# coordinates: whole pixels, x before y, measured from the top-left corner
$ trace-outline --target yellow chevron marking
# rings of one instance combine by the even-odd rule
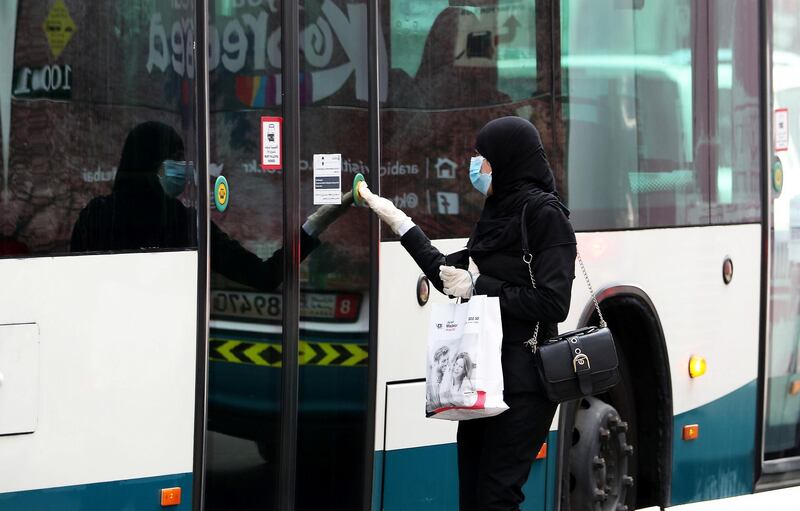
[[[313,359],[316,354],[316,351],[309,342],[305,341],[299,341],[299,365],[306,365],[309,361]]]
[[[270,362],[263,356],[268,349],[274,349],[278,353],[282,353],[282,344],[275,343],[251,342],[213,338],[209,340],[222,343],[215,349],[219,355],[212,355],[210,360],[254,365],[268,367],[281,367],[281,361]],[[312,364],[316,366],[334,366],[332,362],[340,357],[340,353],[333,346],[343,347],[350,353],[350,357],[335,366],[341,366],[353,367],[367,359],[369,355],[366,346],[353,343],[312,342],[299,340],[298,359],[299,365],[310,365],[311,360],[317,357],[319,353],[325,354],[323,358]],[[237,356],[231,351],[242,344],[248,347]]]
[[[364,360],[368,357],[368,352],[362,346],[355,344],[342,344],[343,347],[353,355],[340,365],[347,366],[353,366]]]
[[[264,359],[259,355],[271,346],[269,344],[255,343],[248,348],[244,351],[244,356],[248,358],[253,364],[263,366],[269,366],[270,364]],[[280,366],[280,361],[279,361],[273,365],[276,367]]]
[[[340,354],[332,347],[330,343],[318,343],[317,346],[323,350],[327,354],[324,358],[317,363],[317,365],[329,365],[331,361],[335,360]]]
[[[271,344],[267,346],[270,346],[282,357],[282,347],[280,344]],[[278,368],[282,367],[282,358],[280,359],[276,362],[271,364],[267,364],[271,367],[278,367]]]
[[[239,362],[238,358],[233,354],[229,351],[241,344],[241,341],[228,340],[221,346],[216,350],[229,362]]]

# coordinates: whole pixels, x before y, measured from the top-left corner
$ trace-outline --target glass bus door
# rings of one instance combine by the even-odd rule
[[[282,170],[262,169],[259,152],[261,116],[282,116],[279,90],[281,79],[281,3],[209,1],[208,24],[209,130],[210,137],[209,190],[210,324],[208,347],[209,366],[206,451],[205,509],[278,509],[277,491],[280,468],[278,453],[280,442],[283,298],[282,294],[283,262],[284,182]]]
[[[210,221],[210,295],[209,364],[205,510],[247,509],[361,509],[371,485],[372,411],[368,409],[371,276],[373,272],[369,210],[353,207],[350,192],[355,172],[367,173],[369,98],[368,89],[366,3],[311,0],[299,3],[299,25],[285,27],[281,2],[216,0],[209,3],[210,159],[209,185],[212,190],[224,183],[228,199],[221,204],[219,193],[212,194]],[[290,49],[287,39],[294,36],[299,40],[299,66],[293,91],[299,99],[299,110],[287,106],[286,76]],[[282,149],[280,164],[264,163],[261,151]],[[299,241],[299,258],[286,261],[293,238]],[[291,453],[281,449],[294,436],[297,445]],[[295,214],[300,222],[292,233],[287,219]],[[298,281],[286,283],[286,262]],[[287,353],[296,348],[297,362],[292,366]],[[286,386],[295,377],[296,393]],[[285,300],[300,304],[295,312]]]
[[[300,219],[304,222],[303,235],[313,234],[318,243],[300,264],[300,351],[296,510],[339,509],[366,509],[364,502],[372,483],[371,451],[374,447],[369,441],[374,435],[370,418],[375,412],[369,408],[369,367],[377,362],[370,359],[370,301],[378,296],[371,289],[371,279],[377,271],[370,246],[377,243],[377,237],[371,239],[371,221],[378,221],[367,208],[353,207],[350,193],[355,173],[362,172],[375,187],[379,175],[366,170],[370,155],[369,116],[367,3],[348,0],[303,0],[299,2],[301,43],[299,82],[300,172]]]
[[[769,236],[770,249],[769,308],[765,410],[764,447],[765,473],[800,470],[800,184],[797,178],[800,168],[800,147],[797,142],[800,131],[800,79],[795,69],[800,58],[800,2],[793,0],[775,0],[772,4],[771,30],[772,44],[772,110],[772,151],[768,176],[772,215]]]

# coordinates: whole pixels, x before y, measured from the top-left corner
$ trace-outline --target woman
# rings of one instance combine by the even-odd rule
[[[441,389],[448,369],[449,361],[449,349],[446,345],[435,350],[433,363],[429,369],[426,380],[427,391],[426,402],[426,412],[431,413],[438,408],[442,406]]]
[[[575,236],[568,219],[568,211],[557,196],[554,179],[537,130],[530,122],[516,117],[505,117],[488,122],[480,131],[474,144],[478,154],[470,162],[470,178],[474,186],[488,198],[467,245],[469,264],[466,270],[446,265],[445,256],[434,247],[419,227],[389,201],[373,194],[363,184],[359,191],[367,203],[401,238],[401,243],[437,289],[451,296],[469,298],[473,293],[499,297],[503,328],[502,361],[504,380],[504,399],[510,409],[498,416],[459,422],[457,438],[460,502],[460,510],[517,510],[524,499],[522,489],[540,445],[544,442],[556,408],[543,394],[534,365],[534,355],[525,342],[532,337],[537,322],[541,322],[539,340],[548,339],[557,333],[556,324],[567,318],[576,252]],[[536,288],[532,286],[527,265],[523,262],[521,245],[522,211],[526,204],[527,208],[524,224],[532,253]]]
[[[453,361],[451,373],[452,377],[448,390],[449,400],[454,406],[473,406],[477,398],[474,385],[471,378],[472,364],[471,360],[467,352],[460,352]]]

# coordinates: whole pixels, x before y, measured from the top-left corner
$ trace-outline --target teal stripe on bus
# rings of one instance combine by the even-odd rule
[[[756,380],[706,405],[674,417],[673,468],[670,504],[674,505],[748,494],[753,492],[757,390]],[[378,511],[382,501],[384,510],[393,511],[409,509],[430,510],[458,510],[458,488],[455,443],[407,449],[375,452],[375,480],[373,494],[373,510]],[[526,500],[521,509],[525,511],[553,511],[555,507],[557,432],[549,432],[547,462],[536,461],[525,487]],[[700,424],[700,435],[696,441],[682,441],[682,427],[687,424]]]
[[[7,493],[0,493],[0,510],[49,511],[95,511],[122,510],[151,511],[188,511],[192,509],[192,473],[123,480]],[[173,487],[181,487],[181,505],[162,508],[160,500],[160,489]]]
[[[673,466],[671,504],[675,505],[753,493],[757,398],[757,384],[755,380],[742,387],[708,404],[676,416],[674,420]],[[683,425],[699,424],[699,436],[695,441],[685,441],[681,438]],[[702,386],[702,377],[696,383]]]
[[[373,511],[398,511],[402,510],[427,511],[458,511],[458,484],[456,443],[386,451],[376,451],[375,456],[375,480],[373,492]],[[553,511],[556,479],[557,432],[550,432],[548,439],[548,453],[546,459],[535,461],[527,482],[523,488],[526,498],[521,508],[522,511]],[[382,487],[378,475],[382,475]]]
[[[381,511],[383,471],[384,451],[381,450],[375,451],[374,456],[373,484],[372,489],[372,504],[371,511]]]

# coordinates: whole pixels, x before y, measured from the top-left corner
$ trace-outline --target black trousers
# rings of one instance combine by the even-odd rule
[[[522,488],[528,477],[533,461],[546,437],[557,406],[538,393],[530,392],[506,392],[503,397],[510,408],[496,417],[459,421],[457,438],[460,511],[517,511],[524,498]]]

